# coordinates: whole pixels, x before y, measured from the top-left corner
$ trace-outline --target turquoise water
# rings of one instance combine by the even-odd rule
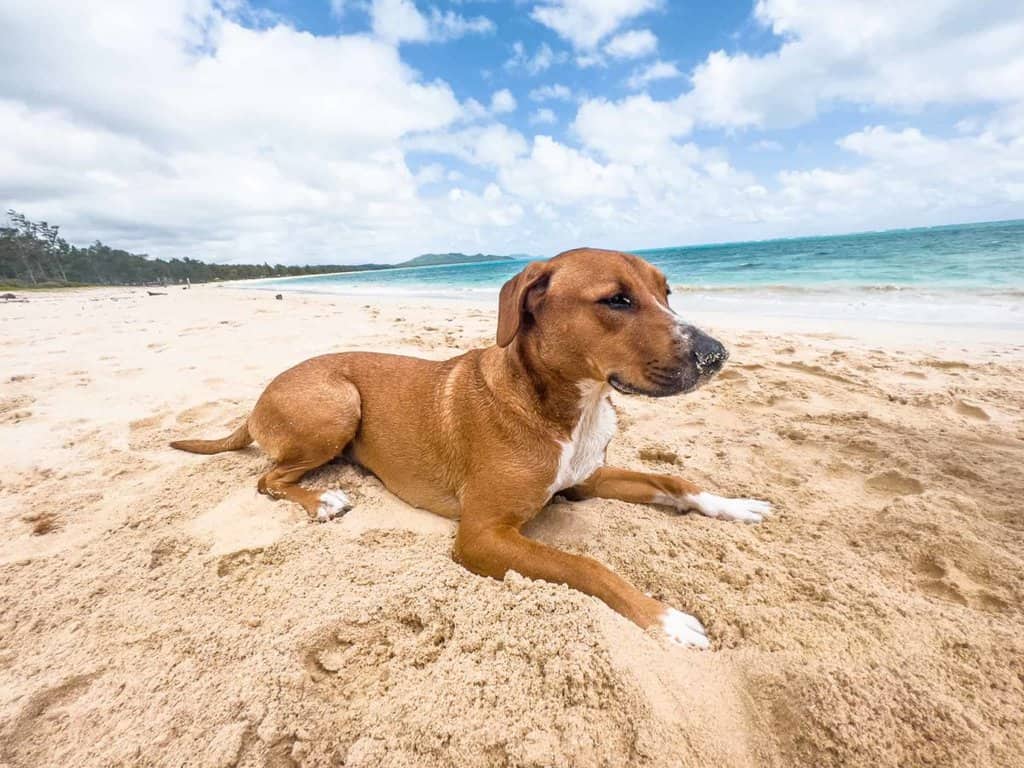
[[[841,235],[635,251],[664,270],[676,292],[675,302],[683,295],[688,306],[734,311],[771,309],[774,314],[848,316],[869,311],[879,319],[949,322],[957,312],[968,322],[1024,325],[1024,220]],[[502,283],[524,267],[524,260],[474,264],[427,267],[254,281],[246,286],[263,289],[371,296],[414,296],[448,298],[492,298]]]

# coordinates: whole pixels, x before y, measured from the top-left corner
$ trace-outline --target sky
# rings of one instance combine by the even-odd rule
[[[1019,0],[725,0],[714,2],[643,0],[0,0],[0,205],[61,226],[64,237],[77,245],[96,241],[162,258],[187,257],[217,262],[305,264],[395,262],[426,252],[523,253],[545,257],[576,246],[636,249],[1024,217],[1024,3]]]

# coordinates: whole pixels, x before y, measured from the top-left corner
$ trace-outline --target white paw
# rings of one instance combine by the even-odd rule
[[[672,608],[667,608],[661,619],[662,628],[671,640],[677,644],[704,649],[709,648],[709,642],[703,627],[695,617]]]
[[[317,520],[321,522],[326,522],[335,518],[343,514],[352,508],[352,504],[346,494],[339,490],[327,490],[319,498],[320,502],[317,513]]]
[[[706,492],[686,496],[685,500],[687,508],[693,509],[709,517],[732,521],[740,521],[748,523],[759,523],[772,514],[772,506],[770,502],[759,500],[743,498],[730,499]]]

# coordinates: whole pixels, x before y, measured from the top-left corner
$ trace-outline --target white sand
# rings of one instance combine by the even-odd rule
[[[268,463],[256,448],[207,458],[171,451],[171,438],[222,435],[242,417],[271,376],[308,356],[347,349],[373,349],[443,357],[492,341],[495,318],[491,308],[456,302],[374,302],[347,298],[253,293],[211,286],[154,297],[128,289],[32,294],[28,303],[0,307],[0,766],[202,765],[489,766],[761,766],[938,765],[1015,766],[1024,765],[1024,348],[1018,339],[948,327],[833,327],[748,317],[699,316],[732,350],[724,375],[692,397],[656,401],[616,396],[621,431],[609,454],[613,464],[679,473],[722,493],[770,498],[780,512],[763,526],[749,527],[611,501],[551,505],[529,528],[530,536],[601,559],[642,588],[704,620],[714,643],[711,653],[682,650],[642,632],[595,600],[560,587],[513,577],[501,583],[473,576],[449,561],[452,523],[402,504],[363,471],[336,463],[310,477],[310,484],[349,490],[357,508],[335,524],[310,524],[301,509],[256,495],[255,479]]]

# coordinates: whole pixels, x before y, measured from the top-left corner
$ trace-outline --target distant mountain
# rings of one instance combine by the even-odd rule
[[[415,267],[484,262],[513,260],[514,257],[479,253],[475,254],[454,253],[432,254],[434,253],[423,254],[393,266],[398,267]]]

